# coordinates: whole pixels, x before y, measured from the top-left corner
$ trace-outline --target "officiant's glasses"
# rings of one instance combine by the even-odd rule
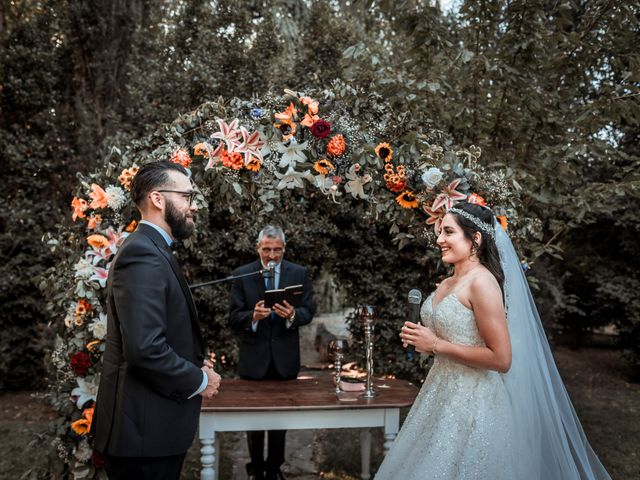
[[[196,196],[197,192],[192,190],[193,191],[189,191],[169,190],[164,189],[162,190],[156,190],[159,192],[173,193],[177,193],[182,195],[188,200],[190,207],[194,203]]]

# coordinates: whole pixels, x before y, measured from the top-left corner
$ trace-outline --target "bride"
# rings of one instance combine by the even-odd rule
[[[418,351],[436,356],[433,365],[391,449],[376,474],[376,480],[395,479],[511,479],[534,480],[611,479],[588,443],[557,370],[517,255],[508,237],[488,208],[463,202],[449,210],[443,221],[437,241],[443,261],[454,265],[454,274],[441,283],[421,306],[422,325],[405,322],[400,334],[404,346],[412,345]]]

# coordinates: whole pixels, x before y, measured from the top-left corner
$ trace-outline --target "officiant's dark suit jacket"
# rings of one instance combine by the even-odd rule
[[[230,297],[230,323],[233,328],[241,333],[238,372],[242,378],[259,379],[264,378],[271,359],[282,378],[295,378],[300,370],[300,351],[298,327],[311,323],[315,310],[312,287],[305,267],[282,259],[278,289],[293,285],[302,284],[304,289],[301,306],[296,308],[295,319],[288,329],[285,319],[276,315],[259,321],[255,333],[251,326],[254,307],[257,302],[264,299],[265,281],[262,275],[255,275],[233,280]],[[239,275],[263,269],[261,264],[258,260],[234,270],[233,275]]]
[[[204,349],[195,306],[180,267],[163,237],[150,226],[142,224],[125,241],[118,251],[110,268],[107,288],[108,326],[102,371],[92,426],[95,448],[105,454],[121,457],[162,457],[182,454],[188,450],[195,436],[201,405],[201,395],[188,399],[200,386],[203,380],[202,366]]]

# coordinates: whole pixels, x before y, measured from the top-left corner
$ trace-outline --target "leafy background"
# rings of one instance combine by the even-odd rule
[[[336,78],[381,96],[401,114],[447,133],[456,145],[480,145],[484,167],[510,168],[523,189],[521,212],[540,221],[540,237],[522,252],[532,263],[531,279],[546,327],[555,339],[561,334],[576,346],[587,343],[589,333],[600,326],[614,325],[618,345],[629,353],[629,361],[640,367],[640,266],[638,258],[639,208],[640,72],[639,5],[631,1],[463,1],[455,15],[423,1],[217,1],[19,1],[0,1],[0,149],[5,180],[0,195],[0,303],[0,389],[17,389],[45,385],[45,364],[62,300],[47,293],[56,276],[52,269],[60,259],[42,241],[46,232],[56,233],[69,219],[69,205],[77,184],[76,172],[84,176],[105,166],[115,146],[130,145],[203,102],[232,97],[247,98],[288,87],[298,90],[323,89]],[[329,258],[353,299],[366,295],[400,315],[403,293],[417,284],[428,290],[439,274],[419,262],[428,246],[415,242],[398,251],[384,227],[351,220],[358,215],[345,207],[327,206],[325,197],[307,200],[306,208],[286,210],[291,232],[290,256],[318,268]],[[251,217],[237,218],[210,204],[210,222],[223,230],[252,233],[248,236],[209,238],[200,244],[210,262],[190,267],[194,278],[208,278],[250,257],[254,230]],[[199,301],[223,302],[225,291],[208,290]],[[353,281],[353,262],[376,273]],[[384,287],[393,279],[395,291]],[[210,317],[225,309],[221,303]]]

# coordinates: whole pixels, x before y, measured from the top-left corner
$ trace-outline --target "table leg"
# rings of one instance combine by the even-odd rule
[[[371,455],[371,433],[369,429],[362,429],[360,434],[361,438],[361,470],[362,468],[361,477],[362,480],[369,480],[371,477],[370,473]]]
[[[399,409],[387,409],[385,412],[384,439],[384,455],[386,456],[390,449],[396,437],[399,430]]]
[[[217,476],[217,461],[215,443],[216,443],[215,432],[214,432],[211,437],[200,439],[201,445],[201,480],[216,480]]]

